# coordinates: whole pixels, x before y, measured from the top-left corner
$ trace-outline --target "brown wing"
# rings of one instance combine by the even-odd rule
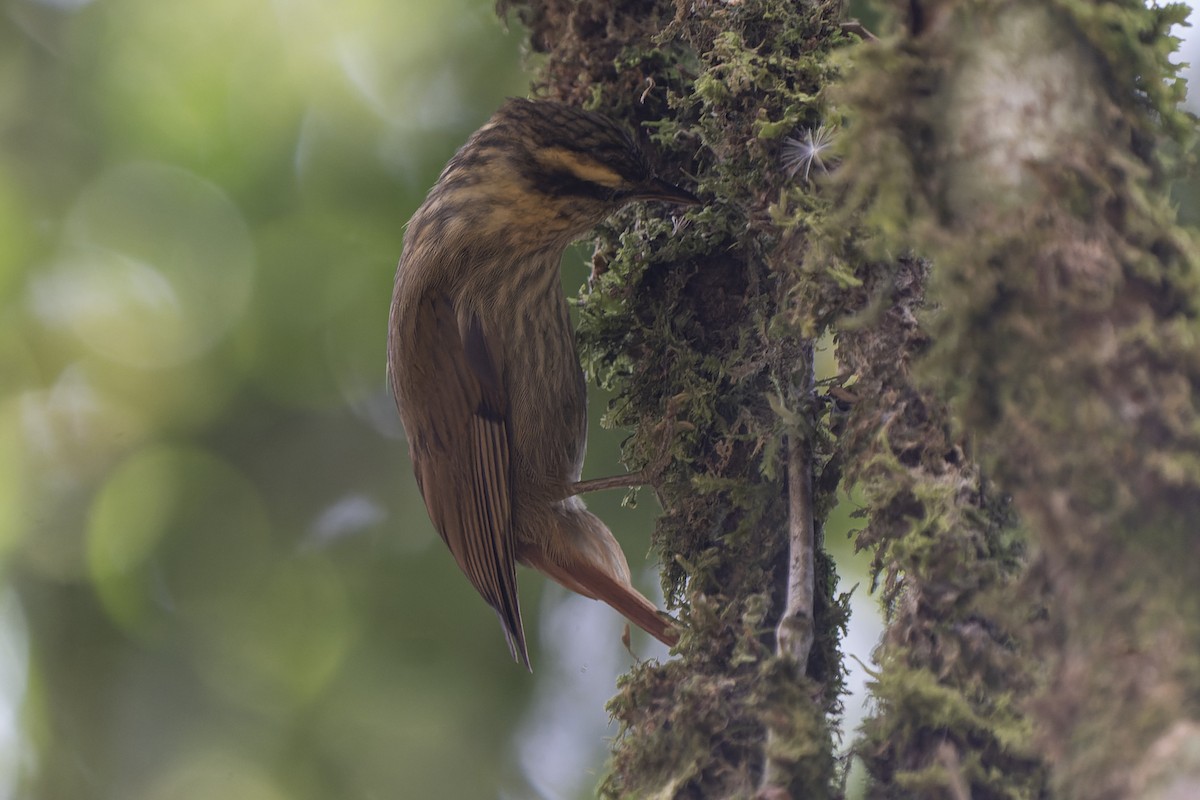
[[[517,595],[512,526],[508,398],[495,356],[480,321],[472,315],[460,320],[447,296],[432,293],[414,309],[421,318],[404,327],[416,337],[403,348],[414,356],[405,365],[390,364],[407,431],[416,477],[432,521],[470,582],[499,615],[513,658],[530,667]],[[405,381],[417,390],[403,393],[398,370],[405,369]],[[395,346],[388,355],[395,357]]]

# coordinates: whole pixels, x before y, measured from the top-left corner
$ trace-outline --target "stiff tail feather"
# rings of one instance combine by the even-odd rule
[[[639,627],[669,647],[678,643],[678,634],[671,620],[652,603],[623,579],[614,576],[610,571],[594,563],[577,557],[566,564],[558,564],[543,552],[531,550],[523,553],[522,558],[529,566],[550,577],[565,587],[582,595],[605,602]]]

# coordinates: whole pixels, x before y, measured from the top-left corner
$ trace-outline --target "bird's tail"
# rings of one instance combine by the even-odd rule
[[[579,509],[571,509],[562,517],[563,527],[562,535],[555,537],[550,548],[526,546],[519,555],[520,560],[569,589],[585,596],[605,602],[643,630],[669,646],[674,646],[678,641],[678,634],[671,619],[631,585],[628,565],[620,546],[602,521],[579,505]]]

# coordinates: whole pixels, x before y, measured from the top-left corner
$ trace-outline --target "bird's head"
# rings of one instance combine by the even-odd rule
[[[510,99],[463,146],[443,171],[437,189],[447,202],[461,208],[467,218],[478,221],[480,234],[517,235],[550,243],[575,239],[629,201],[654,200],[690,205],[700,202],[694,195],[659,178],[628,131],[605,116],[553,102]]]

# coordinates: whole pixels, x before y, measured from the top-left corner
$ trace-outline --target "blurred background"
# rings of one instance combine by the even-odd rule
[[[332,798],[567,798],[592,796],[612,733],[603,705],[634,658],[619,642],[624,622],[610,610],[523,572],[522,595],[536,673],[532,677],[510,661],[497,621],[459,572],[425,516],[383,374],[387,310],[403,226],[450,155],[506,96],[527,94],[520,29],[505,30],[487,0],[213,0],[192,4],[145,0],[0,0],[0,800],[312,800]],[[643,591],[657,593],[654,565],[643,560],[656,508],[649,494],[632,510],[617,492],[588,501],[621,537]],[[621,432],[599,428],[606,398],[595,394],[587,478],[617,471]],[[860,588],[848,650],[866,661],[879,629],[873,599]],[[849,559],[845,508],[828,541],[844,560],[843,590],[866,577]],[[569,256],[563,284],[572,296],[586,280],[585,249]],[[637,632],[632,647],[639,658],[666,658],[666,651]],[[849,700],[851,730],[860,701]]]

